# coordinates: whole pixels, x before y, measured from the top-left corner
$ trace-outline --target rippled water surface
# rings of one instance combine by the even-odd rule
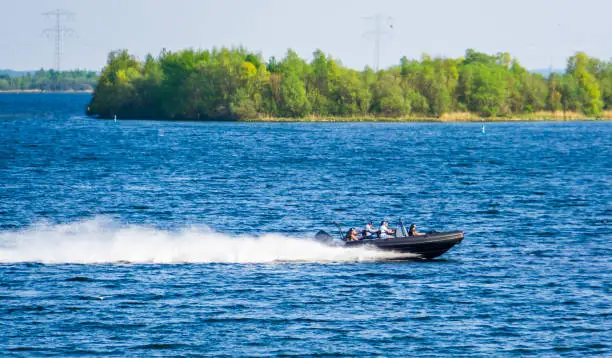
[[[199,355],[222,356],[417,356],[512,356],[535,355],[605,356],[612,354],[612,246],[612,124],[599,122],[559,123],[489,123],[483,136],[480,124],[309,124],[215,123],[95,120],[82,115],[89,96],[77,94],[0,94],[0,355],[5,356],[178,356]],[[393,255],[363,248],[350,250],[323,246],[308,239],[319,229],[334,230],[332,221],[361,226],[366,219],[396,221],[399,216],[425,230],[465,230],[466,241],[435,261],[390,261]]]

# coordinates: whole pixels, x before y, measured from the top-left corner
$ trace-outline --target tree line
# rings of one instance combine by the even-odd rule
[[[30,90],[53,91],[92,91],[99,79],[97,73],[90,71],[79,70],[67,71],[63,71],[47,70],[42,69],[33,73],[28,73],[22,76],[12,76],[0,74],[0,91],[15,90],[19,91]]]
[[[116,115],[125,118],[195,119],[206,120],[234,120],[264,118],[347,117],[374,117],[395,118],[412,116],[439,117],[449,113],[465,112],[484,117],[497,117],[525,115],[540,111],[573,111],[595,119],[612,106],[612,63],[599,60],[578,52],[568,60],[566,72],[545,77],[528,71],[508,53],[487,54],[468,49],[462,58],[435,58],[424,54],[420,60],[401,59],[399,64],[377,72],[368,67],[361,71],[344,67],[341,62],[319,50],[315,51],[309,63],[290,49],[282,60],[272,57],[265,62],[260,55],[241,48],[209,50],[164,51],[157,57],[148,55],[144,61],[139,61],[125,50],[112,52],[95,89],[87,114],[110,118]]]

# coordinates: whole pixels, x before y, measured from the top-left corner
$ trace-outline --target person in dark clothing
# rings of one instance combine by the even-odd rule
[[[425,235],[424,233],[420,233],[416,231],[416,225],[414,224],[413,223],[410,227],[409,232],[409,236],[421,236]]]

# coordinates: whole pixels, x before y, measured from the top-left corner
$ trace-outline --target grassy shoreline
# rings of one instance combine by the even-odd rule
[[[139,118],[117,117],[118,120],[131,121],[141,120],[152,121],[183,122],[215,122],[238,123],[473,123],[514,122],[518,123],[523,122],[577,122],[581,121],[596,122],[611,122],[612,118],[589,118],[583,116],[579,118],[569,118],[565,119],[553,118],[530,118],[506,117],[459,119],[447,119],[422,117],[406,118],[378,118],[366,117],[362,118],[342,117],[328,117],[288,118],[264,118],[231,120],[227,120],[215,119],[217,120],[170,118]],[[90,117],[108,120],[114,120],[110,117],[100,117],[92,116]]]
[[[223,122],[246,123],[470,123],[513,122],[563,122],[578,121],[605,122],[612,121],[612,111],[604,111],[600,117],[596,118],[588,117],[582,114],[570,112],[566,112],[564,116],[561,112],[557,113],[549,112],[540,112],[529,115],[513,116],[485,117],[467,113],[455,114],[448,114],[441,117],[414,116],[404,117],[385,117],[363,116],[348,117],[326,116],[309,116],[301,118],[283,117],[262,117],[247,119],[201,119],[179,118],[153,118],[137,117],[139,118],[117,116],[117,120],[142,120],[188,122]],[[94,115],[93,118],[108,119],[113,119],[113,117],[99,117]]]
[[[251,119],[241,120],[238,122],[412,122],[417,123],[421,122],[425,123],[429,122],[433,123],[490,122],[544,122],[553,121],[557,122],[574,121],[612,121],[612,110],[610,111],[604,111],[600,118],[590,118],[582,114],[574,112],[557,112],[545,111],[515,116],[482,117],[472,113],[452,113],[446,114],[440,117],[415,116],[403,117],[376,117],[370,116],[348,117],[324,116],[309,116],[302,118],[262,117]]]

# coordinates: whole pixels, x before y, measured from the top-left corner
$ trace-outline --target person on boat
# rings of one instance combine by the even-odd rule
[[[416,225],[414,224],[413,223],[410,227],[408,235],[411,236],[421,236],[425,235],[424,233],[420,233],[416,231]]]
[[[351,228],[350,228],[346,235],[346,241],[358,241],[359,239],[357,235],[357,231],[355,229]]]
[[[380,230],[380,238],[383,239],[391,238],[395,236],[396,232],[388,227],[388,222],[384,221],[382,221],[380,227],[379,232]]]
[[[366,225],[362,233],[362,238],[365,239],[373,239],[377,237],[378,235],[378,231],[374,229],[373,225],[373,221],[369,221]]]

